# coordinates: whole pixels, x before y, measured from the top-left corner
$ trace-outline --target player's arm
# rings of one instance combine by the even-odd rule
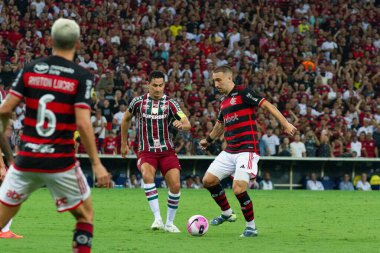
[[[178,111],[175,116],[175,120],[176,119],[173,123],[173,126],[181,130],[185,131],[189,131],[191,129],[191,125],[187,117],[182,111]]]
[[[294,134],[295,134],[297,129],[290,123],[286,120],[286,119],[276,107],[272,104],[266,100],[265,99],[261,105],[261,107],[269,111],[279,122],[283,127],[284,128],[286,133],[292,136]]]
[[[121,124],[121,153],[122,157],[124,157],[129,153],[128,138],[128,131],[131,125],[131,123],[133,115],[128,109],[124,114]]]
[[[110,179],[108,173],[102,164],[100,160],[98,155],[95,141],[95,137],[92,125],[90,118],[90,110],[86,108],[75,107],[75,114],[77,129],[80,135],[82,145],[83,144],[88,155],[99,186],[104,187],[108,185]]]
[[[11,149],[5,136],[5,132],[9,123],[9,120],[11,116],[11,114],[14,108],[18,105],[21,100],[21,97],[16,96],[12,94],[8,94],[6,98],[5,102],[2,103],[0,107],[0,146],[1,150],[4,154],[4,155],[7,160],[8,164],[12,163],[13,161],[13,153]]]

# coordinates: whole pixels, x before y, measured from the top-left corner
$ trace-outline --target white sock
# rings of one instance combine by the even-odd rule
[[[145,194],[148,200],[151,210],[154,215],[155,219],[160,219],[162,220],[161,216],[160,211],[158,200],[158,193],[156,187],[154,183],[150,183],[152,184],[144,184],[144,186]]]
[[[173,224],[174,218],[175,220],[176,211],[177,211],[180,198],[180,191],[178,194],[174,194],[169,191],[168,194],[168,204],[167,217],[166,224],[169,225]]]
[[[246,222],[246,226],[248,227],[255,228],[253,229],[257,228],[255,226],[255,222],[253,219],[252,221]]]
[[[12,223],[13,219],[11,219],[1,230],[1,232],[8,232],[10,229],[10,227]]]
[[[227,209],[229,210],[222,211],[222,213],[223,215],[228,217],[229,216],[233,213],[231,212],[233,212],[231,208]]]

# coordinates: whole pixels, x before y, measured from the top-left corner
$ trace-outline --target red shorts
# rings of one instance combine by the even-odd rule
[[[138,153],[137,167],[141,172],[141,165],[145,163],[147,163],[154,167],[157,171],[158,168],[161,172],[163,176],[171,169],[177,169],[181,170],[181,167],[176,153],[173,151],[153,152],[143,151]]]

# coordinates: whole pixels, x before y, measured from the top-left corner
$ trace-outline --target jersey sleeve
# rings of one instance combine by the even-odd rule
[[[169,99],[169,107],[171,114],[176,120],[180,120],[186,116],[183,112],[179,105],[176,101],[171,99],[170,101]]]
[[[93,85],[94,79],[92,74],[88,73],[87,73],[81,77],[78,84],[76,97],[75,100],[75,107],[87,109],[91,109],[90,103],[91,95],[91,91],[93,87]]]
[[[135,114],[137,110],[137,102],[141,100],[141,98],[139,97],[135,97],[130,103],[128,107],[128,110],[131,114]]]
[[[246,88],[241,93],[242,101],[246,104],[253,106],[261,106],[262,104],[265,100],[266,99],[262,97],[257,94],[257,93],[250,89]]]
[[[23,68],[22,70],[20,70],[17,76],[14,81],[10,90],[9,93],[21,99],[24,97],[24,80],[23,76],[24,70]]]

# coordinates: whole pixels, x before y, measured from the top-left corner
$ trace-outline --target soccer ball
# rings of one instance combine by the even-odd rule
[[[191,236],[201,236],[205,234],[206,234],[209,225],[207,220],[204,216],[200,215],[195,215],[191,217],[190,217],[187,223],[187,230]]]

